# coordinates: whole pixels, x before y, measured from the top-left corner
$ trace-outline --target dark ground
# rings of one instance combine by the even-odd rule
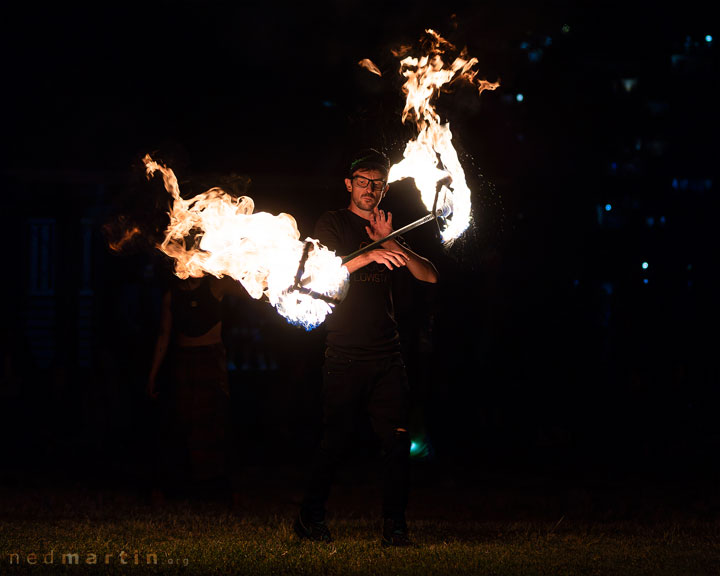
[[[515,523],[528,522],[603,525],[626,523],[637,526],[692,525],[720,520],[720,497],[716,482],[710,479],[668,483],[654,482],[639,477],[602,483],[581,483],[565,477],[499,476],[468,469],[452,469],[416,464],[413,471],[413,486],[408,514],[408,522],[423,521],[498,523]],[[199,489],[169,495],[162,504],[153,501],[148,490],[120,485],[90,485],[79,482],[61,482],[45,479],[27,480],[21,485],[5,485],[0,488],[0,506],[3,522],[82,517],[93,513],[127,516],[137,513],[159,513],[208,508],[248,517],[292,519],[297,511],[302,493],[302,477],[297,468],[277,467],[249,467],[244,470],[235,495],[224,491]],[[365,468],[349,466],[340,476],[329,501],[328,521],[373,517],[380,518],[380,496],[379,475]]]

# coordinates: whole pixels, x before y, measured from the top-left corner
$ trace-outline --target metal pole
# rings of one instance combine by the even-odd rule
[[[364,253],[374,249],[381,245],[385,242],[397,236],[413,229],[442,215],[441,211],[436,212],[432,212],[421,218],[393,232],[387,236],[368,245],[344,257],[342,260],[343,265]]]
[[[420,226],[425,223],[443,216],[445,212],[441,209],[435,209],[423,217],[393,232],[385,237],[370,244],[344,257],[342,260],[343,265],[364,253],[376,248],[385,242],[397,236]],[[291,290],[296,290],[302,293],[307,294],[315,298],[319,298],[328,302],[337,302],[337,299],[320,294],[305,287],[311,280],[310,278],[301,279],[304,272],[304,267],[309,254],[311,243],[306,241],[296,274],[294,283]]]

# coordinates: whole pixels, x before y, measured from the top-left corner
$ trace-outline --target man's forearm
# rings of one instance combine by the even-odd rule
[[[407,259],[406,265],[411,274],[417,279],[423,281],[431,283],[436,283],[438,279],[438,274],[436,268],[430,261],[414,252],[408,248],[404,247],[393,239],[383,244],[384,248],[400,251],[406,255]]]
[[[368,265],[373,261],[368,252],[360,255],[356,257],[344,264],[350,274]]]

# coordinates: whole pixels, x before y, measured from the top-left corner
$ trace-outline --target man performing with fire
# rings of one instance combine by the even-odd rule
[[[332,536],[325,522],[326,505],[337,466],[343,462],[357,426],[357,413],[366,414],[382,448],[383,468],[383,523],[382,544],[386,546],[411,546],[405,514],[408,501],[410,440],[408,428],[409,408],[409,388],[392,301],[392,279],[403,266],[419,281],[437,283],[437,270],[430,261],[413,252],[399,236],[380,244],[378,248],[360,254],[345,264],[351,275],[347,296],[326,320],[326,346],[323,370],[323,430],[322,439],[311,464],[305,494],[294,528],[300,538],[331,543]],[[350,196],[348,208],[324,213],[317,222],[313,236],[340,256],[352,254],[363,247],[387,237],[393,232],[392,215],[377,208],[388,189],[389,160],[385,155],[373,149],[358,153],[350,164],[345,185]]]

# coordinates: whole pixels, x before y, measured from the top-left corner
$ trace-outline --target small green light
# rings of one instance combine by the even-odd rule
[[[410,457],[415,460],[421,460],[425,459],[429,457],[431,452],[430,447],[427,443],[420,439],[416,439],[411,441],[410,448]]]

